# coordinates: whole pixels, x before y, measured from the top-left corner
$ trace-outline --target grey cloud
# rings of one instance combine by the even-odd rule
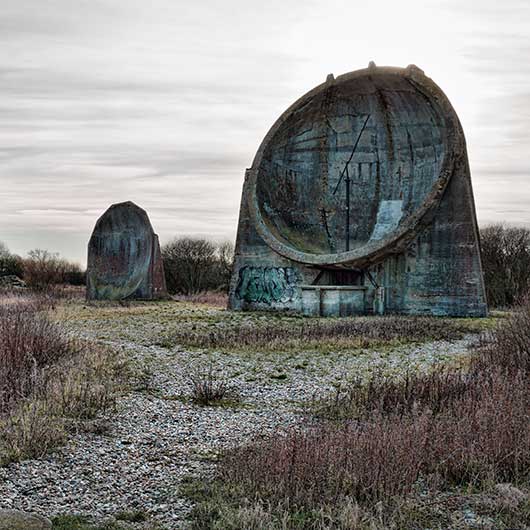
[[[76,0],[75,7],[70,0],[2,0],[0,23],[0,40],[9,40],[15,37],[29,37],[41,36],[57,38],[58,35],[72,34],[98,23],[102,23],[110,18],[116,18],[126,14],[114,8],[111,2],[96,0]]]
[[[355,33],[336,35],[335,24],[348,17],[354,22],[360,6],[341,0],[305,2],[303,7],[284,1],[203,0],[193,3],[170,0],[3,0],[0,12],[0,238],[22,253],[38,244],[83,261],[87,239],[97,217],[113,202],[130,199],[146,208],[163,241],[183,232],[221,238],[234,237],[244,172],[270,125],[289,104],[338,65],[346,71],[371,59]],[[479,9],[455,0],[433,2],[446,10],[445,21],[459,19],[460,29],[447,26],[440,46],[459,50],[477,90],[480,110],[465,130],[471,145],[473,175],[481,222],[502,217],[525,222],[524,203],[530,200],[530,192],[526,192],[529,105],[530,68],[525,60],[530,54],[530,40],[520,21],[529,20],[526,0],[507,0],[500,6],[492,0],[483,0]],[[348,59],[342,63],[333,63],[341,53]],[[413,0],[424,10],[427,3]],[[363,4],[362,9],[383,10]],[[389,52],[400,43],[389,44]]]

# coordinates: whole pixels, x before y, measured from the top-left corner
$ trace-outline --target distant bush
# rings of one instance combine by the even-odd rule
[[[59,254],[40,249],[34,249],[28,253],[28,257],[22,261],[23,271],[23,279],[30,288],[37,291],[45,291],[61,284],[80,285],[85,285],[85,274],[78,264],[70,262],[59,256]]]
[[[498,224],[482,228],[480,232],[482,261],[488,304],[493,307],[510,307],[530,289],[530,276],[528,272],[530,268],[530,230],[522,227],[512,227]]]
[[[75,286],[82,286],[86,285],[86,272],[76,263],[68,262],[66,267],[64,273],[63,279],[65,284]]]
[[[0,241],[0,276],[13,276],[22,277],[23,273],[23,264],[22,259],[18,256],[11,253],[6,245]]]
[[[162,254],[168,291],[173,294],[193,295],[210,290],[227,290],[230,279],[233,255],[233,246],[228,242],[217,245],[207,240],[188,237],[181,237],[173,240],[162,247]]]
[[[503,325],[490,334],[484,339],[480,348],[480,355],[475,356],[472,360],[472,369],[477,370],[483,370],[487,371],[490,366],[497,366],[507,372],[526,372],[530,378],[530,297],[528,294],[514,310],[510,317],[504,320]]]
[[[22,278],[23,274],[23,260],[19,256],[13,255],[8,255],[6,256],[0,256],[0,276],[14,276]]]

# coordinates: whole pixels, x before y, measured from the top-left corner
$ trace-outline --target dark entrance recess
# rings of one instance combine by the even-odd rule
[[[313,281],[312,285],[343,286],[364,286],[365,274],[363,270],[355,269],[320,268],[319,272]]]

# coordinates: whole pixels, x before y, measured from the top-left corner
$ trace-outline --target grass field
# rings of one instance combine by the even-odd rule
[[[78,345],[97,354],[100,381],[93,383],[113,406],[93,404],[86,419],[79,414],[73,424],[64,408],[45,412],[62,426],[61,435],[39,453],[20,453],[20,461],[0,470],[0,499],[13,499],[8,506],[38,511],[52,518],[57,529],[136,528],[265,528],[423,529],[524,528],[529,510],[527,485],[520,475],[492,475],[486,480],[448,480],[439,470],[416,479],[405,468],[405,455],[417,454],[410,441],[401,449],[380,440],[424,436],[428,407],[448,410],[467,395],[475,395],[452,371],[465,374],[471,369],[474,347],[512,319],[507,313],[495,313],[487,319],[441,319],[386,316],[330,319],[260,313],[232,313],[217,304],[183,301],[88,304],[74,297],[42,310],[51,323]],[[385,480],[397,480],[396,486],[362,490],[351,487],[361,468],[333,464],[350,455],[344,462],[355,462],[359,440],[354,422],[365,422],[374,442],[364,446],[366,463],[379,450],[376,460],[394,471]],[[435,423],[439,433],[452,429],[464,436],[465,421],[457,427],[450,423]],[[84,353],[75,373],[82,373],[94,358]],[[29,393],[21,404],[36,403],[39,395]],[[527,384],[510,385],[524,394]],[[337,452],[331,461],[323,457],[331,450]],[[263,470],[263,480],[255,480],[257,469]],[[414,417],[419,414],[423,427],[417,427]],[[334,482],[345,494],[335,495]],[[363,480],[372,480],[368,466]],[[296,493],[315,491],[314,496]],[[445,380],[437,375],[450,372]]]

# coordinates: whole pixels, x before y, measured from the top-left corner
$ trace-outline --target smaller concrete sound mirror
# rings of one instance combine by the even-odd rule
[[[377,313],[396,313],[465,316],[483,316],[487,310],[479,250],[477,225],[464,135],[456,113],[441,89],[416,66],[406,68],[376,67],[372,62],[368,68],[329,79],[299,99],[278,119],[261,144],[251,168],[247,170],[243,190],[229,306],[233,309],[261,309],[302,311],[307,314],[332,316]]]
[[[87,287],[87,299],[92,300],[157,299],[167,297],[165,278],[158,237],[154,232],[146,212],[131,201],[112,205],[98,220],[88,244]]]

